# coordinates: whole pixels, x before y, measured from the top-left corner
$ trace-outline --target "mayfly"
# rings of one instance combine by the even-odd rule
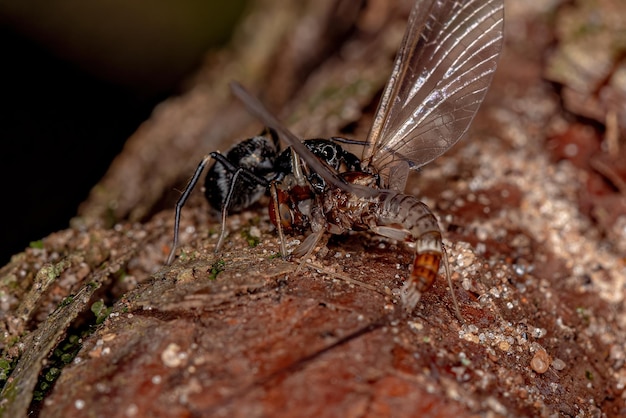
[[[281,235],[283,229],[313,230],[296,253],[303,254],[311,251],[325,232],[340,234],[353,229],[365,229],[386,237],[414,244],[416,251],[410,276],[401,291],[401,299],[405,308],[410,311],[416,306],[422,293],[432,285],[438,273],[444,253],[442,235],[435,216],[417,197],[403,193],[410,170],[416,170],[441,155],[464,136],[485,96],[495,71],[503,36],[503,0],[469,0],[463,1],[417,0],[409,17],[407,28],[367,139],[362,143],[363,153],[358,164],[348,167],[330,166],[323,154],[316,154],[309,143],[303,142],[284,126],[238,83],[231,84],[234,94],[267,126],[280,134],[291,149],[291,165],[279,176],[255,176],[247,170],[231,164],[230,196],[235,188],[233,177],[242,176],[254,179],[271,191],[270,215]],[[182,196],[177,207],[177,217],[184,201]],[[193,178],[201,173],[202,162]]]

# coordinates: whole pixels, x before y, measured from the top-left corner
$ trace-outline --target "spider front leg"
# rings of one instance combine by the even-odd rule
[[[237,166],[219,152],[213,152],[208,155],[216,160],[216,164],[221,164],[226,173],[230,173],[230,178],[226,177],[229,181],[228,190],[221,203],[221,224],[220,235],[214,252],[219,252],[226,236],[226,218],[230,209],[232,209],[232,204],[236,191],[239,193],[238,197],[241,198],[241,195],[250,192],[249,190],[239,190],[238,186],[242,184],[246,180],[259,187],[265,189],[269,186],[270,182],[263,177],[257,175],[247,168]],[[259,198],[251,197],[243,204],[239,203],[238,210],[242,207],[246,207],[255,202]]]
[[[178,246],[179,234],[180,218],[182,209],[193,189],[197,183],[208,162],[212,157],[210,153],[202,159],[177,202],[175,208],[175,215],[174,236],[172,246],[165,265],[170,265],[174,258],[177,246]]]
[[[221,213],[221,224],[220,235],[214,252],[218,252],[222,246],[226,233],[226,218],[233,198],[233,194],[236,187],[237,181],[241,175],[246,175],[251,177],[261,185],[265,180],[244,169],[239,166],[232,175],[228,192],[222,204]],[[225,158],[219,153],[212,157],[221,162],[220,160]],[[218,155],[220,158],[216,158]]]
[[[277,188],[275,180],[269,186],[270,190],[270,194],[271,202],[269,209],[270,213],[270,219],[277,220],[274,222],[279,236],[281,257],[286,260],[287,256],[287,253],[284,234],[281,219],[279,200]]]
[[[270,197],[269,213],[271,222],[275,225],[279,236],[281,254],[283,258],[288,258],[284,233],[305,233],[310,230],[312,213],[318,203],[315,192],[307,178],[299,156],[292,149],[288,149],[281,156],[289,155],[289,165],[282,167],[284,171],[269,185]]]
[[[174,237],[171,249],[166,264],[170,265],[174,258],[179,239],[180,220],[182,209],[188,198],[193,190],[210,159],[214,159],[218,163],[224,168],[225,172],[230,173],[228,189],[226,194],[221,203],[221,232],[214,252],[218,252],[222,245],[226,234],[225,222],[236,190],[239,179],[245,179],[265,188],[269,186],[269,181],[245,168],[236,166],[223,155],[218,152],[211,152],[202,159],[177,202],[175,209],[175,214]],[[250,201],[255,201],[255,199],[250,199]]]

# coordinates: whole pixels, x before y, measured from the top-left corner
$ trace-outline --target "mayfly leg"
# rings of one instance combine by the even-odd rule
[[[444,268],[447,282],[449,287],[452,300],[455,308],[455,312],[457,317],[461,323],[465,323],[464,319],[461,313],[459,305],[453,287],[448,256],[445,246],[442,241],[442,248],[441,246],[443,256],[444,264]]]

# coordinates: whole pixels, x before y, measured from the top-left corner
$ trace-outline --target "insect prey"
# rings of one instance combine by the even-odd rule
[[[447,268],[441,230],[435,216],[417,197],[403,193],[410,170],[416,170],[438,157],[459,141],[467,131],[492,81],[503,40],[503,0],[417,0],[410,14],[405,34],[395,60],[391,76],[384,90],[366,141],[347,141],[361,143],[363,150],[360,158],[342,149],[340,140],[319,139],[302,141],[281,123],[253,96],[238,83],[231,83],[232,91],[269,130],[272,139],[258,140],[266,145],[274,144],[272,155],[257,166],[246,166],[241,157],[229,158],[237,147],[254,139],[245,140],[226,154],[212,153],[202,161],[190,183],[192,188],[209,158],[213,158],[223,174],[210,181],[220,190],[218,201],[211,203],[222,210],[223,222],[227,209],[237,209],[233,195],[242,194],[250,200],[265,191],[270,193],[270,216],[278,231],[284,254],[283,233],[312,231],[293,254],[308,255],[326,233],[341,234],[351,230],[366,230],[395,240],[415,244],[415,255],[410,274],[401,291],[400,298],[407,311],[414,310],[422,293],[431,287],[438,274],[442,260]],[[189,191],[189,185],[177,203],[175,245],[180,211]],[[280,153],[276,136],[280,137],[289,146]]]

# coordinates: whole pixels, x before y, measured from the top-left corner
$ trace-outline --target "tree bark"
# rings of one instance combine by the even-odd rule
[[[82,207],[71,228],[48,236],[40,246],[17,255],[0,272],[2,288],[3,372],[9,375],[2,392],[2,416],[24,416],[31,409],[43,417],[72,416],[477,416],[617,416],[624,414],[625,352],[624,299],[626,272],[618,238],[607,236],[581,204],[592,168],[581,168],[555,153],[550,144],[566,147],[571,120],[562,108],[554,88],[541,78],[544,52],[550,46],[549,5],[530,9],[524,2],[507,3],[505,46],[494,83],[467,138],[412,179],[406,191],[422,198],[440,218],[463,322],[456,318],[446,280],[441,276],[412,313],[403,316],[394,294],[407,276],[412,258],[411,249],[362,231],[332,238],[308,260],[283,260],[265,202],[227,219],[229,235],[221,253],[213,253],[220,225],[197,189],[183,211],[180,254],[171,266],[164,265],[172,238],[174,189],[182,188],[203,155],[255,134],[262,128],[229,94],[227,84],[234,79],[249,87],[297,134],[304,138],[334,136],[365,137],[403,32],[411,2],[354,2],[337,0],[294,2],[259,0],[252,7],[228,49],[211,52],[183,95],[165,101],[135,134]],[[287,237],[290,250],[305,237]],[[45,390],[46,377],[55,384]]]

